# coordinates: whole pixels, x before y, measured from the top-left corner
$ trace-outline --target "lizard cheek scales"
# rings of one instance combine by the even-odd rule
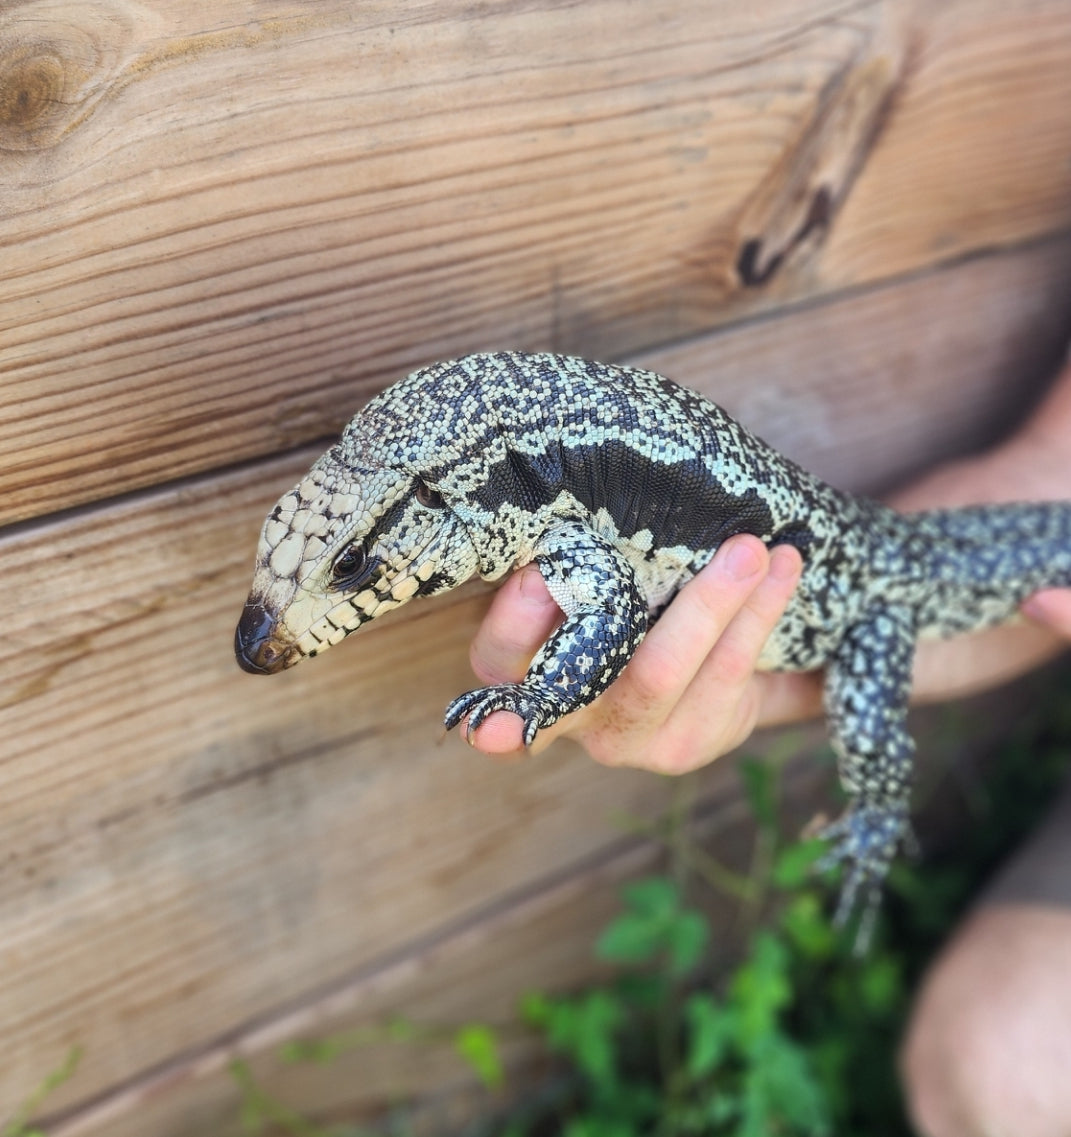
[[[475,574],[494,582],[522,564],[535,563],[565,618],[536,654],[522,682],[467,692],[446,708],[448,728],[467,718],[470,733],[496,709],[521,715],[525,739],[590,702],[621,673],[654,618],[729,536],[744,532],[801,549],[805,567],[796,593],[763,650],[759,666],[787,671],[826,667],[825,706],[849,808],[827,831],[830,861],[846,864],[840,918],[864,900],[863,937],[891,858],[910,838],[908,813],[914,751],[905,721],[915,640],[991,626],[1013,616],[1021,600],[1041,587],[1071,585],[1071,503],[995,506],[901,517],[885,507],[837,492],[771,449],[709,401],[650,372],[547,354],[495,353],[439,363],[415,372],[372,399],[296,489],[279,500],[262,532],[252,590],[234,639],[238,663],[249,672],[272,673],[336,644],[364,623],[416,597],[447,591]],[[331,589],[331,568],[346,551],[380,561],[368,581],[342,573],[353,590]]]

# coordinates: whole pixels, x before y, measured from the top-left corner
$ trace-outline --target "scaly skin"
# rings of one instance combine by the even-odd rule
[[[914,648],[918,636],[947,636],[1009,620],[1022,599],[1041,587],[1071,585],[1071,505],[1063,503],[980,507],[903,517],[882,506],[835,491],[774,451],[709,402],[653,373],[552,355],[506,353],[471,356],[421,369],[375,397],[267,519],[261,536],[252,591],[236,635],[237,660],[248,670],[268,674],[323,652],[367,622],[415,597],[447,591],[476,574],[494,582],[520,565],[535,562],[566,619],[537,654],[522,683],[470,691],[452,702],[445,715],[448,728],[468,717],[472,731],[493,710],[512,710],[524,719],[525,739],[596,698],[624,669],[651,621],[732,534],[751,532],[769,545],[791,543],[801,551],[805,568],[793,599],[763,651],[760,667],[785,670],[826,668],[825,703],[850,809],[827,833],[835,842],[828,859],[849,864],[840,913],[850,912],[861,890],[875,898],[891,859],[907,836],[913,744],[904,724]]]

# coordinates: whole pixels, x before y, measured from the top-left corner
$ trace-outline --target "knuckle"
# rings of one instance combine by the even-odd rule
[[[670,776],[681,776],[692,771],[699,763],[693,744],[684,742],[679,739],[669,739],[663,738],[657,748],[653,749],[652,753],[656,755],[657,767],[660,772]]]
[[[672,698],[677,689],[679,665],[673,654],[658,642],[652,640],[643,645],[642,654],[638,653],[624,674],[628,677],[629,696],[635,705],[644,709],[663,704]]]
[[[708,574],[702,573],[696,576],[682,592],[686,599],[685,603],[693,609],[697,618],[708,625],[721,626],[732,609],[738,595],[747,595],[742,590],[738,593],[739,585],[729,586],[722,575],[713,572]]]
[[[712,680],[721,684],[734,687],[741,686],[749,680],[754,671],[755,655],[746,645],[732,641],[721,640],[715,648],[710,660]]]
[[[479,637],[470,644],[469,657],[471,669],[482,684],[491,685],[518,681],[524,674],[523,668],[519,671],[515,664],[511,663],[510,654],[502,645],[484,636]]]

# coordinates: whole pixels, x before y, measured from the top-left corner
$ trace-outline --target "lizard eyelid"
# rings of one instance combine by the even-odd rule
[[[331,572],[331,588],[340,591],[350,591],[359,587],[371,577],[381,563],[379,557],[369,555],[363,545],[353,544],[346,548],[334,562]]]
[[[422,480],[418,478],[416,482],[415,493],[418,502],[423,506],[434,509],[439,509],[445,507],[445,500],[441,494]]]

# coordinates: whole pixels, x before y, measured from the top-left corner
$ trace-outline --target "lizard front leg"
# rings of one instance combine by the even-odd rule
[[[846,921],[864,891],[864,908],[858,943],[866,945],[891,859],[910,837],[909,800],[915,746],[905,726],[915,644],[915,625],[911,613],[903,607],[883,606],[870,609],[864,619],[851,627],[826,672],[825,701],[833,747],[838,756],[841,783],[852,799],[847,812],[821,834],[836,842],[819,867],[843,861],[848,867],[835,921]]]
[[[647,624],[647,607],[627,560],[612,544],[577,521],[569,521],[553,527],[537,543],[534,560],[546,583],[549,593],[565,614],[565,620],[536,654],[522,682],[488,687],[467,692],[451,702],[445,713],[445,725],[449,730],[467,716],[470,735],[493,711],[506,710],[518,714],[524,721],[523,736],[526,746],[532,742],[538,730],[591,702],[617,678],[643,638]]]

